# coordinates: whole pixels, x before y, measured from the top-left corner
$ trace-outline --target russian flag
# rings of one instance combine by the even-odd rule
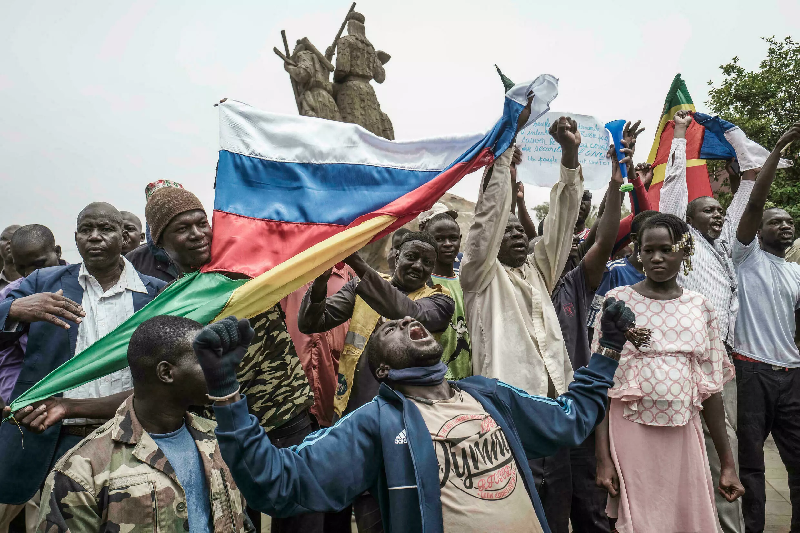
[[[464,175],[493,161],[494,157],[507,149],[515,135],[518,118],[530,95],[534,95],[529,123],[538,119],[557,95],[557,78],[544,74],[531,83],[518,85],[506,93],[503,116],[486,134],[448,137],[405,142],[382,140],[358,126],[305,117],[273,115],[229,99],[220,106],[220,145],[213,224],[212,262],[201,271],[185,275],[161,292],[152,302],[126,320],[123,324],[47,375],[12,403],[13,411],[127,367],[127,343],[136,328],[149,317],[160,315],[186,316],[205,324],[233,315],[252,319],[334,264],[427,209]],[[251,279],[231,279],[214,271],[244,274]]]
[[[386,223],[377,225],[366,243],[360,235],[361,246],[396,229],[427,209],[464,176],[489,163],[509,146],[515,136],[517,120],[530,95],[534,95],[530,122],[549,110],[549,104],[557,95],[557,78],[543,74],[532,82],[517,85],[506,93],[502,117],[487,133],[433,138],[410,141],[390,141],[374,135],[357,125],[314,118],[271,114],[229,99],[220,105],[220,147],[213,221],[212,262],[202,271],[235,272],[256,278],[308,250],[378,217]],[[346,241],[337,243],[337,262],[347,256],[351,248]]]

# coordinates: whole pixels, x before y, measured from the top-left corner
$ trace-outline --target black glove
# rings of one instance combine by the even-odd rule
[[[626,341],[625,333],[632,327],[635,321],[635,316],[632,310],[626,306],[624,302],[617,300],[613,297],[609,297],[604,301],[601,319],[601,329],[602,335],[599,341],[599,345],[620,352],[621,352]]]
[[[204,327],[194,340],[193,347],[206,378],[209,397],[223,397],[233,394],[239,386],[236,375],[237,369],[247,350],[249,345],[255,334],[247,319],[238,320],[232,315],[222,320]]]

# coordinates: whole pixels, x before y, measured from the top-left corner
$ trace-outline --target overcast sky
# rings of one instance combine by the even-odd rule
[[[213,183],[218,146],[218,118],[213,103],[226,96],[272,112],[297,113],[288,78],[272,48],[281,46],[280,29],[286,29],[290,43],[306,35],[322,51],[332,42],[351,0],[222,2],[137,0],[133,2],[31,0],[4,3],[0,23],[3,46],[0,55],[0,175],[2,182],[0,228],[13,224],[42,223],[54,230],[68,260],[78,260],[73,238],[75,216],[88,202],[102,200],[144,216],[144,186],[155,179],[175,179],[197,194],[209,210],[213,207]],[[582,1],[563,2],[435,0],[398,2],[359,0],[357,9],[365,15],[367,35],[375,46],[391,54],[385,84],[375,87],[383,109],[392,119],[397,139],[487,130],[501,113],[503,88],[494,70],[495,62],[517,83],[546,72],[560,78],[560,93],[552,109],[594,115],[604,120],[642,118],[646,128],[636,162],[647,156],[666,92],[674,75],[681,71],[698,108],[706,110],[708,80],[720,81],[719,66],[737,55],[745,68],[755,68],[767,49],[759,37],[800,35],[800,4],[797,0],[629,2],[624,4]],[[475,200],[477,179],[469,176],[451,192]],[[546,191],[531,190],[529,206],[546,199]]]

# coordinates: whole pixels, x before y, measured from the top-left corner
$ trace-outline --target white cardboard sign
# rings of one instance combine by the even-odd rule
[[[562,116],[569,116],[577,121],[582,140],[579,153],[579,161],[582,167],[585,189],[599,189],[606,186],[611,176],[611,161],[605,157],[610,144],[610,135],[603,122],[594,117],[570,113],[552,111],[546,113],[519,133],[517,139],[517,146],[522,150],[523,156],[522,161],[517,170],[517,179],[527,184],[545,187],[551,187],[558,182],[560,174],[561,147],[549,133],[550,125]]]

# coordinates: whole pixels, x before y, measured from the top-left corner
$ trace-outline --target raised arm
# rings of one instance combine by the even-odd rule
[[[530,240],[534,239],[537,235],[536,225],[532,219],[526,207],[525,199],[524,186],[522,182],[518,182],[516,185],[517,187],[516,200],[518,211],[518,217],[525,231],[527,238]]]
[[[738,241],[742,244],[747,245],[751,243],[755,237],[760,226],[766,201],[780,160],[781,152],[788,144],[800,138],[800,122],[797,122],[783,134],[766,160],[756,180],[738,227],[736,235]]]
[[[737,229],[745,210],[754,186],[756,178],[760,169],[751,169],[744,172],[741,177],[736,176],[739,180],[732,200],[726,212],[721,237],[728,243],[732,243],[736,233]],[[729,164],[725,169],[729,169],[729,176],[733,184],[732,168]]]
[[[283,517],[310,512],[332,512],[339,511],[353,501],[357,496],[375,485],[383,463],[376,414],[369,416],[378,405],[367,405],[352,416],[345,417],[334,426],[294,447],[279,449],[273,445],[256,418],[248,413],[246,401],[244,397],[226,405],[214,404],[214,410],[217,423],[216,434],[222,456],[228,466],[237,485],[251,507],[272,516]]]
[[[333,428],[306,440],[298,446],[287,449],[275,449],[255,417],[249,414],[246,399],[240,395],[236,372],[255,334],[248,321],[229,317],[203,328],[193,342],[193,348],[206,380],[209,397],[215,401],[214,407],[217,423],[216,433],[222,455],[242,493],[251,507],[274,516],[287,516],[312,511],[320,512],[341,510],[359,494],[373,486],[382,467],[382,457],[378,438],[377,413],[367,413],[371,406],[343,419]]]
[[[315,280],[302,299],[298,314],[298,330],[305,334],[317,333],[327,331],[349,320],[352,316],[356,298],[356,290],[360,279],[355,278],[346,283],[337,293],[327,297],[327,284],[332,270],[328,270]]]
[[[455,301],[446,293],[436,294],[416,300],[411,299],[374,271],[370,269],[364,275],[356,291],[357,295],[363,298],[365,302],[382,316],[389,319],[399,319],[409,316],[416,319],[432,332],[439,332],[445,330],[449,324],[455,309]]]
[[[671,151],[667,162],[664,181],[660,193],[659,211],[677,216],[680,220],[685,220],[688,203],[688,186],[686,180],[686,170],[687,166],[686,153],[686,132],[692,121],[692,115],[687,111],[683,110],[676,113],[674,119],[675,124],[674,135],[671,146]]]
[[[597,226],[597,234],[596,241],[587,252],[584,257],[584,273],[587,286],[594,291],[600,284],[607,262],[615,243],[620,223],[621,204],[622,194],[618,188],[625,182],[620,169],[620,164],[627,164],[630,159],[629,149],[623,147],[622,151],[628,156],[619,163],[616,152],[612,144],[609,153],[612,163],[612,176],[606,194],[606,203],[605,208]]]
[[[583,180],[578,157],[578,153],[581,142],[581,136],[575,121],[569,117],[561,117],[551,126],[550,133],[562,147],[562,155],[559,181],[550,191],[550,209],[544,221],[542,239],[537,242],[534,248],[534,261],[551,293],[562,272],[572,245],[573,232],[583,191]]]
[[[460,271],[460,280],[464,292],[479,292],[487,286],[493,277],[499,251],[509,214],[512,201],[512,193],[510,181],[510,164],[515,147],[510,147],[496,160],[487,174],[486,186],[480,193],[475,209],[475,217],[469,229]]]
[[[635,315],[623,302],[612,300],[604,303],[601,325],[603,336],[600,342],[606,355],[594,354],[588,366],[577,370],[567,392],[554,400],[530,395],[499,382],[498,393],[504,395],[503,399],[511,408],[513,418],[527,455],[532,458],[550,455],[560,448],[579,445],[604,418],[608,389],[613,386],[613,377],[618,365],[621,350],[625,343],[625,333],[634,323]]]

